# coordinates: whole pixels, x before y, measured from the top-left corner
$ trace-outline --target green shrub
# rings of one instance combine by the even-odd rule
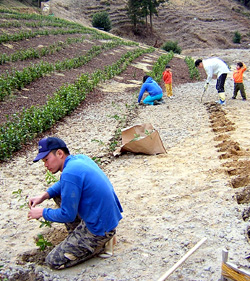
[[[196,78],[198,80],[200,80],[200,74],[198,70],[195,66],[195,62],[193,58],[189,56],[186,56],[185,59],[184,59],[187,65],[189,70],[189,74],[191,79]]]
[[[164,43],[162,47],[163,50],[168,51],[166,52],[173,51],[175,53],[180,54],[182,50],[181,47],[178,46],[178,42],[176,41],[168,41]]]
[[[241,34],[237,31],[234,33],[233,42],[234,43],[240,44],[241,42],[240,43],[241,39]]]
[[[99,12],[94,14],[92,18],[92,26],[99,29],[104,29],[102,30],[107,31],[111,30],[111,23],[108,12],[103,11],[105,12]]]
[[[165,55],[161,55],[158,59],[156,63],[155,62],[152,68],[152,71],[147,73],[147,75],[151,76],[156,82],[160,83],[160,82],[162,79],[162,74],[165,69],[165,67],[171,60],[174,56],[174,55],[173,51],[170,51],[169,53]]]

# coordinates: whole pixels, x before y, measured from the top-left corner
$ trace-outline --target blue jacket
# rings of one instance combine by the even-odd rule
[[[148,77],[146,81],[143,84],[140,91],[138,98],[138,102],[139,104],[145,91],[147,91],[148,92],[150,96],[154,96],[159,95],[163,93],[161,87],[150,77]]]
[[[78,213],[85,223],[90,232],[96,235],[103,236],[108,232],[116,228],[119,222],[122,218],[121,212],[123,211],[120,203],[108,178],[95,162],[85,155],[71,155],[66,158],[60,180],[50,187],[47,191],[49,194],[50,198],[61,196],[61,207],[57,209],[45,208],[43,211],[43,216],[45,220],[62,223],[73,222]]]

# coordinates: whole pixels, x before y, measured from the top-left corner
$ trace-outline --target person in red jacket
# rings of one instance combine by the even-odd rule
[[[246,95],[243,82],[243,74],[246,69],[247,69],[245,64],[241,62],[238,62],[236,65],[236,69],[233,73],[234,86],[234,90],[232,99],[236,99],[238,91],[240,91],[243,101],[247,100],[246,99]]]
[[[172,71],[170,66],[168,65],[167,65],[164,72],[163,73],[163,79],[165,84],[167,96],[169,98],[173,98],[172,85]]]

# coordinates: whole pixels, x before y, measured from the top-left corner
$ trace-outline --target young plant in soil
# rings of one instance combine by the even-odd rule
[[[48,246],[52,246],[52,243],[46,240],[42,234],[38,234],[38,240],[36,241],[36,245],[39,247],[40,251],[44,251]]]

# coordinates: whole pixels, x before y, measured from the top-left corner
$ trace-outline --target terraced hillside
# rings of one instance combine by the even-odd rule
[[[52,10],[55,15],[86,23],[91,24],[91,20],[92,14],[98,11],[105,10],[109,13],[113,26],[112,33],[135,40],[153,45],[157,42],[158,45],[168,40],[178,41],[180,45],[183,49],[198,48],[230,48],[239,47],[239,45],[233,43],[234,32],[239,31],[242,36],[242,42],[241,47],[248,48],[250,41],[250,11],[242,6],[237,2],[233,0],[217,0],[213,1],[209,0],[181,0],[175,1],[171,0],[159,7],[159,16],[153,18],[154,31],[153,35],[143,27],[140,37],[135,35],[131,32],[131,27],[128,22],[125,8],[127,1],[123,0],[113,1],[106,1],[92,0],[84,2],[69,0],[60,1],[54,0],[51,3]]]
[[[233,38],[234,32],[239,31],[242,35],[242,44],[246,47],[250,42],[250,11],[248,11],[234,1],[226,0],[211,1],[207,0],[200,1],[191,0],[187,1],[173,1],[173,3],[165,4],[159,11],[159,16],[157,20],[155,20],[155,28],[165,35],[165,39],[178,41],[180,45],[186,49],[203,48],[227,48],[238,47],[238,45],[233,43]],[[243,10],[248,13],[248,17],[242,14]]]

